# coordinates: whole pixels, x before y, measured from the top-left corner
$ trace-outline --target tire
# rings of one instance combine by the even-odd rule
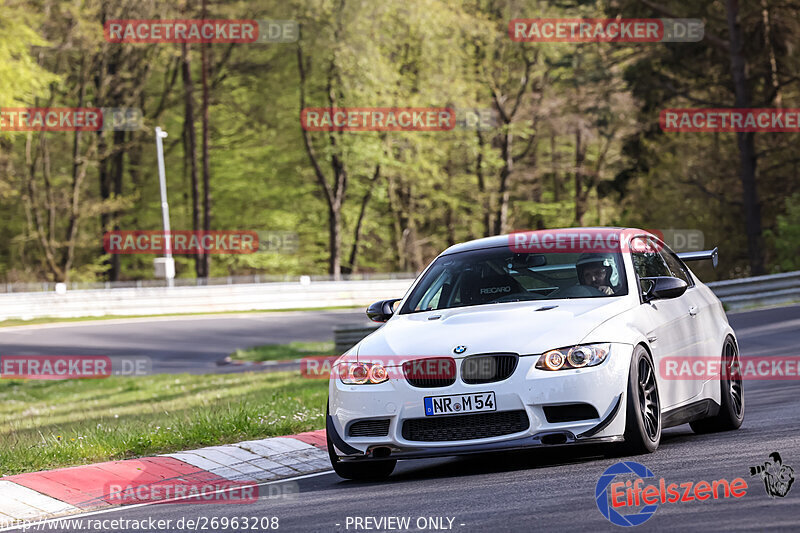
[[[642,345],[638,345],[634,350],[631,360],[627,390],[625,441],[620,447],[621,452],[631,455],[636,455],[654,452],[659,446],[661,435],[661,409],[655,370],[650,355]]]
[[[714,416],[690,422],[690,426],[695,433],[701,434],[738,429],[743,423],[745,408],[741,375],[739,368],[740,361],[737,347],[735,341],[729,336],[725,342],[722,352],[722,358],[723,368],[728,369],[725,378],[720,377],[720,391],[721,405],[718,413]]]
[[[391,475],[396,465],[397,460],[382,460],[359,462],[344,462],[340,460],[335,450],[330,437],[326,431],[328,453],[333,468],[337,475],[345,479],[363,481],[374,481],[386,479]]]

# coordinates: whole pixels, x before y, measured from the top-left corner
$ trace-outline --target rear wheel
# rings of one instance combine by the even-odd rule
[[[326,432],[327,440],[327,446],[330,460],[336,474],[343,478],[353,480],[381,480],[389,477],[395,468],[397,460],[388,460],[357,462],[345,462],[340,460],[335,450],[330,437]]]
[[[722,361],[725,374],[720,377],[720,385],[721,405],[717,415],[699,420],[690,422],[690,426],[694,432],[699,434],[738,429],[742,424],[744,416],[744,403],[743,390],[738,350],[732,338],[728,337],[723,348]]]
[[[651,453],[657,449],[660,442],[661,432],[661,412],[660,401],[656,376],[651,358],[644,346],[638,345],[634,350],[631,362],[627,392],[625,441],[619,450],[632,455]]]

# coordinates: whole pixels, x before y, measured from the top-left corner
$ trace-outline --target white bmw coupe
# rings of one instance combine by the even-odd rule
[[[675,254],[654,233],[630,228],[571,228],[491,237],[454,245],[441,254],[423,271],[403,298],[376,302],[366,312],[372,320],[386,323],[338,359],[331,375],[326,426],[330,459],[337,475],[350,479],[375,479],[390,476],[398,460],[589,443],[612,443],[612,452],[635,454],[656,451],[664,428],[689,423],[696,433],[736,429],[743,421],[744,405],[737,341],[720,301],[688,268],[684,261],[709,260],[717,263],[717,250]],[[721,372],[714,379],[662,379],[659,369],[663,361],[711,357],[719,358]]]

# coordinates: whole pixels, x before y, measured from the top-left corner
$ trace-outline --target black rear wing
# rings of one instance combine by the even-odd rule
[[[716,247],[711,250],[697,251],[677,253],[676,255],[683,261],[690,261],[711,260],[714,268],[716,268],[718,264],[718,247]]]

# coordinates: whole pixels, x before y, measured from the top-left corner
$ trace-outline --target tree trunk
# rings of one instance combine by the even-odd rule
[[[413,183],[409,183],[407,187],[405,195],[406,199],[406,212],[409,214],[406,218],[406,228],[405,232],[406,240],[406,249],[411,257],[412,266],[417,273],[424,268],[422,249],[420,245],[416,216],[417,210],[416,200]]]
[[[399,271],[406,271],[405,260],[405,253],[402,245],[403,235],[402,210],[395,187],[394,179],[390,176],[387,180],[387,192],[389,209],[392,215],[392,221],[393,235],[395,244],[394,248],[396,255],[396,266]]]
[[[500,182],[498,188],[498,200],[499,202],[495,216],[494,235],[500,235],[506,230],[508,223],[508,212],[510,197],[510,192],[508,186],[509,177],[513,169],[514,160],[512,154],[513,134],[507,129],[502,138],[502,155],[504,163],[500,173]],[[509,122],[506,127],[510,126]]]
[[[107,145],[103,131],[97,131],[98,145],[98,152],[101,156],[98,162],[98,177],[99,181],[100,197],[103,202],[110,198],[111,192],[109,170],[109,158],[107,154]],[[104,209],[100,212],[101,231],[104,233],[111,230],[111,215]],[[113,257],[117,254],[112,254],[110,258],[105,261],[105,265],[109,267],[105,277],[107,281],[112,281],[111,274],[111,270],[113,270]],[[100,245],[101,254],[106,254],[105,249],[102,243]]]
[[[202,77],[202,145],[203,185],[203,230],[206,232],[210,231],[211,220],[210,193],[210,172],[209,149],[209,87],[208,83],[209,71],[209,52],[207,43],[201,43]],[[201,255],[202,277],[208,278],[210,273],[210,263],[208,254]],[[207,19],[206,0],[203,0],[202,7],[202,19]]]
[[[401,271],[406,271],[415,268],[415,252],[413,248],[414,244],[415,232],[413,217],[413,208],[411,188],[400,180],[396,182],[390,177],[388,186],[389,206],[392,212],[395,231],[398,266]]]
[[[341,241],[342,225],[342,210],[344,198],[342,194],[334,194],[332,203],[329,203],[329,225],[330,241],[329,274],[337,281],[341,279],[341,267],[342,245]],[[336,177],[335,181],[339,182],[338,174],[344,170],[340,168],[333,173]]]
[[[490,237],[492,228],[491,215],[491,202],[489,197],[487,191],[483,166],[483,153],[486,142],[479,128],[476,132],[478,139],[478,152],[476,164],[476,173],[478,188],[482,205],[483,215],[483,226],[484,228],[483,237]]]
[[[335,134],[331,133],[328,137],[332,151],[331,162],[333,173],[333,186],[329,185],[324,174],[307,130],[301,127],[301,134],[305,148],[313,167],[315,177],[324,195],[328,208],[329,252],[329,273],[335,281],[341,278],[341,211],[345,196],[347,185],[347,174],[343,163],[336,154],[337,147]],[[301,48],[298,44],[297,49],[298,72],[300,80],[299,89],[299,96],[300,110],[305,109],[306,67],[306,62]],[[335,107],[335,93],[332,87],[333,64],[331,67],[327,85],[330,108]]]
[[[764,274],[764,267],[761,237],[761,217],[756,180],[757,157],[755,152],[753,132],[736,132],[740,161],[740,178],[742,185],[742,192],[749,261],[750,265],[751,275]],[[735,108],[745,108],[752,107],[748,87],[746,60],[744,56],[744,43],[740,25],[738,20],[739,10],[738,0],[726,0],[726,11],[728,27],[730,35],[730,61],[735,97]]]
[[[53,242],[56,238],[56,208],[52,184],[52,169],[49,145],[46,134],[40,136],[41,141],[42,161],[42,173],[45,186],[45,193],[46,205],[48,212],[48,223],[49,239]]]
[[[331,252],[329,259],[329,271],[333,276],[335,280],[339,280],[341,276],[341,211],[340,207],[329,206],[329,248]]]
[[[456,244],[454,212],[453,211],[452,203],[448,202],[445,207],[445,224],[447,243],[448,248]],[[450,168],[450,162],[449,160],[445,170],[446,174],[446,187],[448,191],[452,190],[452,169]]]
[[[533,152],[532,150],[528,167],[532,170],[533,183],[531,185],[531,199],[537,204],[543,204],[543,195],[544,183],[543,185],[544,174],[538,171],[538,146],[539,142],[537,136],[534,141]],[[539,213],[534,216],[534,224],[537,230],[545,229],[544,215]]]
[[[370,200],[376,184],[380,176],[380,165],[377,165],[373,176],[368,185],[368,188],[362,200],[361,206],[354,232],[354,238],[349,261],[349,270],[351,273],[355,273],[357,269],[357,257],[361,236],[363,222],[368,204]]]
[[[777,68],[777,63],[775,51],[771,36],[772,31],[771,22],[771,17],[769,7],[767,0],[761,0],[762,14],[762,19],[764,26],[764,44],[769,56],[770,70],[769,82],[773,89],[772,100],[778,108],[782,107],[782,98]]]
[[[138,190],[141,183],[141,164],[143,144],[141,140],[142,135],[142,131],[131,131],[130,138],[131,148],[127,151],[128,155],[128,160],[129,178],[132,190]],[[138,227],[138,220],[137,211],[133,210],[130,214],[132,227]]]
[[[559,168],[560,164],[559,159],[559,154],[557,153],[556,140],[556,136],[554,132],[551,132],[550,140],[551,152],[551,161],[552,181],[554,198],[553,198],[556,203],[560,202],[561,190],[561,185],[559,175]]]
[[[574,175],[575,181],[575,221],[578,226],[583,226],[583,218],[586,211],[586,200],[584,188],[584,171],[583,166],[585,158],[585,148],[583,144],[581,123],[576,126],[575,135],[575,171]]]
[[[124,157],[124,148],[126,133],[124,130],[113,131],[113,139],[111,165],[111,178],[115,200],[118,200],[123,195]],[[108,273],[108,277],[109,281],[119,281],[121,269],[119,254],[112,254],[110,261],[110,269]],[[120,230],[119,222],[122,215],[120,211],[116,210],[112,213],[113,225],[113,230],[118,231]]]
[[[56,256],[57,251],[53,236],[49,236],[42,216],[38,204],[38,199],[39,195],[36,184],[37,156],[33,154],[32,144],[33,134],[29,133],[26,137],[25,153],[26,161],[26,171],[24,175],[26,178],[26,206],[30,214],[29,217],[35,224],[35,232],[38,236],[39,242],[45,255],[46,264],[54,280],[59,281],[65,276],[58,263]],[[45,135],[45,132],[40,132],[40,135]]]
[[[185,151],[189,164],[191,195],[192,230],[196,232],[200,229],[200,199],[197,169],[197,154],[194,110],[193,81],[191,75],[191,62],[189,45],[185,43],[182,46],[182,74],[184,89],[184,129]],[[202,255],[193,255],[195,263],[195,270],[197,278],[204,277],[203,262]]]
[[[80,146],[81,142],[81,130],[77,129],[74,134],[72,156],[72,190],[70,202],[69,219],[66,235],[65,249],[63,256],[63,278],[57,281],[69,282],[69,274],[73,261],[80,215],[80,192],[87,168],[86,162],[90,157],[88,151],[81,156]],[[85,60],[81,60],[80,83],[77,107],[83,107],[86,95],[86,75]]]

